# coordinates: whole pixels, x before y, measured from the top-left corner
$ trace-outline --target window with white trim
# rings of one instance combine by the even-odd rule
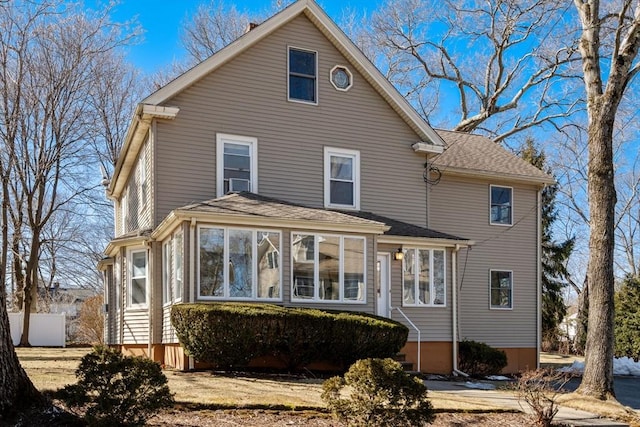
[[[446,270],[445,251],[437,249],[405,248],[403,259],[403,306],[446,306]]]
[[[360,209],[360,151],[325,147],[324,152],[324,201],[325,207],[347,209]]]
[[[513,275],[512,271],[490,270],[490,309],[513,309]]]
[[[127,291],[128,298],[127,299],[128,307],[137,308],[143,308],[147,306],[147,252],[145,248],[140,250],[130,250],[128,257],[128,267],[129,277]]]
[[[138,163],[138,167],[139,191],[139,207],[140,211],[144,210],[147,202],[147,188],[148,188],[146,168],[147,167],[146,144],[141,147]]]
[[[120,202],[120,211],[121,231],[120,229],[121,234],[125,234],[128,230],[128,210],[127,193],[125,189],[121,195]]]
[[[292,300],[327,302],[365,303],[365,274],[366,268],[365,259],[365,239],[360,237],[320,234],[292,233]]]
[[[493,225],[512,225],[513,221],[513,189],[509,187],[490,185],[490,223]]]
[[[281,299],[281,273],[280,269],[281,261],[280,256],[281,239],[280,232],[248,229],[223,228],[203,226],[199,228],[198,239],[199,250],[198,273],[198,294],[201,299],[242,299],[275,300]]]
[[[169,239],[163,243],[163,260],[162,258],[163,266],[162,282],[163,284],[163,304],[168,304],[171,302],[172,298],[173,276],[174,272],[173,265],[173,244],[172,239]]]
[[[173,290],[174,294],[173,297],[175,301],[179,301],[182,299],[183,285],[183,232],[179,232],[175,234],[173,241],[173,258],[174,266],[173,270],[175,275],[174,287]]]
[[[298,101],[317,104],[317,52],[290,47],[288,47],[288,99],[294,101]]]
[[[217,183],[217,193],[218,197],[231,192],[247,191],[256,193],[258,189],[257,186],[257,138],[224,134],[217,134],[217,171],[216,175]]]

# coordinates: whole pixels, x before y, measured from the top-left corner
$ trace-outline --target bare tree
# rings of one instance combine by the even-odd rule
[[[448,0],[438,3],[415,0],[389,0],[372,15],[369,36],[356,38],[369,41],[363,49],[388,77],[422,112],[425,117],[433,123],[465,132],[476,130],[490,134],[497,142],[526,129],[548,125],[553,129],[580,109],[580,100],[566,94],[570,89],[568,78],[574,74],[570,66],[575,59],[576,48],[570,38],[557,36],[566,31],[562,13],[564,2],[557,0],[500,0],[491,2],[476,0],[463,2]],[[447,104],[447,113],[443,115],[443,109],[434,107],[434,99],[439,99],[439,104]],[[452,103],[457,104],[458,118],[451,115]]]
[[[590,230],[588,275],[589,285],[589,312],[584,375],[578,392],[601,399],[614,398],[613,381],[614,255],[614,237],[616,194],[614,179],[613,135],[617,111],[629,84],[640,68],[637,58],[640,41],[640,3],[633,0],[619,0],[601,8],[599,0],[573,0],[582,26],[582,33],[579,46],[582,59],[584,87],[587,95],[588,129],[588,185]]]

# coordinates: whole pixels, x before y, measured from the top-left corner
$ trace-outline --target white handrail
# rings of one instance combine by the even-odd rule
[[[417,368],[418,372],[421,372],[421,334],[420,330],[406,315],[400,308],[396,307],[391,307],[391,311],[392,310],[396,309],[415,330],[416,330],[418,339],[417,352]]]

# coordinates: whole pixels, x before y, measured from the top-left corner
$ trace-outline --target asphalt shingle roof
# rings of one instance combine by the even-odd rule
[[[430,229],[418,226],[390,218],[382,216],[369,212],[351,212],[348,214],[362,218],[373,220],[378,222],[382,222],[391,227],[384,235],[415,237],[419,237],[436,239],[463,240],[467,240],[467,239]]]
[[[448,169],[462,170],[483,175],[499,175],[508,178],[512,178],[540,183],[552,184],[556,181],[549,175],[505,149],[498,144],[483,136],[460,132],[441,130],[437,130],[438,134],[443,138],[446,144],[445,151],[433,159],[434,165],[444,172]]]

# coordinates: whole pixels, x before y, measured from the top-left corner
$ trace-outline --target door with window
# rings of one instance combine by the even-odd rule
[[[376,296],[377,294],[376,315],[383,317],[390,317],[390,253],[378,253],[376,267]]]

